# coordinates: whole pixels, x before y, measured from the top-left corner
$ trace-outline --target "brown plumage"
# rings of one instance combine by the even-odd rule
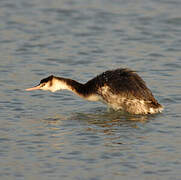
[[[163,108],[157,101],[154,97],[152,93],[147,87],[145,83],[139,75],[135,72],[129,69],[117,69],[115,70],[110,70],[103,73],[90,80],[84,84],[78,82],[74,80],[69,79],[60,77],[50,76],[40,81],[40,83],[37,87],[26,89],[29,90],[34,90],[38,89],[45,90],[49,90],[53,92],[60,90],[66,89],[71,91],[78,95],[87,100],[94,101],[101,101],[105,103],[110,107],[116,110],[120,110],[125,111],[129,113],[136,114],[151,114],[161,112]]]

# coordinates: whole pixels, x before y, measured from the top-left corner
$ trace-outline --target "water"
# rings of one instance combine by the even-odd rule
[[[162,180],[181,180],[181,140],[180,136],[181,126],[181,98],[180,93],[181,81],[180,77],[181,59],[181,4],[180,0],[152,0],[148,1],[144,0],[133,1],[129,0],[102,0],[98,1],[64,0],[59,1],[53,0],[34,0],[30,1],[22,0],[0,0],[0,7],[0,113],[0,179],[25,179],[32,180],[36,179],[43,180],[55,179],[68,180],[113,180],[128,179],[143,180],[147,179]],[[99,103],[87,102],[67,91],[54,93],[39,91],[27,92],[23,90],[35,85],[43,78],[51,74],[75,79],[81,82],[85,82],[100,73],[108,69],[113,69],[119,67],[128,67],[137,71],[147,83],[160,103],[166,107],[162,114],[147,116],[124,115],[120,113],[108,112],[105,106]]]

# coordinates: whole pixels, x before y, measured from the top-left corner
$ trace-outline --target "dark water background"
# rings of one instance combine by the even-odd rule
[[[131,180],[181,180],[181,66],[181,0],[99,0],[71,0],[0,0],[0,7],[0,179],[35,180],[48,180],[52,179],[71,180]],[[25,92],[24,89],[35,85],[43,78],[51,74],[75,79],[81,82],[85,82],[100,73],[108,69],[113,69],[118,67],[128,67],[138,71],[161,104],[165,105],[165,111],[161,114],[149,116],[141,116],[123,115],[119,113],[108,112],[105,106],[99,103],[87,102],[66,91],[53,93],[40,91],[32,92]]]

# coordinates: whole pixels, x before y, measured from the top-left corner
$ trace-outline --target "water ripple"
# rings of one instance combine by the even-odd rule
[[[180,13],[181,5],[179,0],[169,1],[154,0],[147,2],[141,0],[136,2],[130,1],[98,1],[94,0],[90,1],[58,1],[54,0],[46,1],[0,0],[0,15],[1,19],[0,36],[1,63],[0,68],[0,110],[1,114],[0,125],[0,156],[1,160],[0,179],[60,179],[64,180],[85,179],[105,180],[110,179],[131,179],[140,180],[148,178],[153,179],[180,179],[181,175],[180,170],[181,166],[180,153],[180,106],[181,102],[180,93],[180,80],[181,18]],[[114,69],[119,67],[128,67],[134,69],[141,75],[160,103],[166,107],[162,114],[147,116],[137,116],[116,112],[108,112],[103,104],[85,101],[67,91],[62,91],[54,93],[39,91],[26,92],[24,89],[38,84],[41,79],[51,74],[74,79],[83,83],[108,69]]]

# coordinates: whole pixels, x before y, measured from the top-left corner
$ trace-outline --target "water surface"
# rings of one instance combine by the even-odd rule
[[[0,179],[32,179],[90,180],[131,179],[140,180],[148,179],[161,180],[179,180],[181,176],[181,140],[180,136],[181,126],[180,120],[181,100],[180,94],[181,56],[181,2],[177,0],[172,1],[166,0],[153,0],[147,1],[143,0],[133,1],[121,0],[79,1],[63,0],[59,1],[37,0],[28,1],[22,0],[0,0],[0,54],[0,160]],[[121,113],[108,112],[106,107],[100,103],[90,102],[85,101],[67,91],[53,93],[40,91],[27,92],[23,90],[37,84],[43,78],[52,74],[74,79],[81,82],[85,82],[100,73],[108,69],[113,69],[120,67],[128,67],[138,71],[161,104],[166,107],[162,114],[146,116],[125,115]]]

